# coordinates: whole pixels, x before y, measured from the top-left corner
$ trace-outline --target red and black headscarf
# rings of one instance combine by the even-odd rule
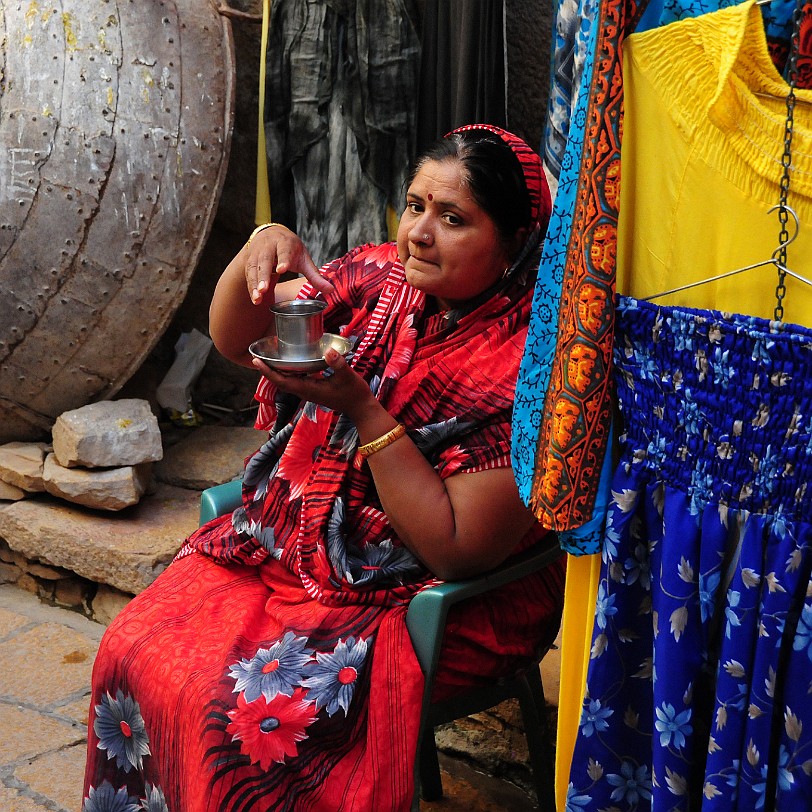
[[[522,168],[531,206],[531,220],[538,228],[536,235],[536,242],[543,238],[550,218],[552,203],[550,191],[543,171],[540,157],[523,139],[499,127],[488,124],[473,124],[459,127],[447,135],[463,132],[481,130],[489,132],[498,136],[509,146],[518,160]]]

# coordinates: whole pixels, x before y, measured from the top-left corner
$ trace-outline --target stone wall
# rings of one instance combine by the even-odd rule
[[[35,595],[45,603],[75,611],[106,626],[131,599],[133,595],[103,584],[79,576],[71,570],[30,560],[22,554],[11,549],[7,542],[0,537],[0,583],[10,583]]]

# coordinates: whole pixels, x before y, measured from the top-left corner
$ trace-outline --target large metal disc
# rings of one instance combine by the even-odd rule
[[[210,228],[225,176],[233,122],[234,94],[233,46],[229,24],[207,0],[30,0],[1,3],[0,148],[0,442],[41,437],[63,411],[114,395],[133,374],[161,336],[184,297]]]

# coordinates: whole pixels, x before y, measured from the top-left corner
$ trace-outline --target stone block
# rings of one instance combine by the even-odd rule
[[[46,622],[21,631],[14,637],[13,646],[4,646],[3,669],[0,669],[0,694],[12,702],[21,702],[28,706],[48,706],[72,699],[90,684],[92,668],[98,643],[84,634],[56,622]]]
[[[65,467],[103,468],[133,466],[143,463],[160,460],[163,455],[162,442],[157,420],[147,400],[135,398],[98,402],[65,412],[58,417],[52,429],[53,449],[59,464]]]
[[[151,463],[146,463],[118,468],[97,469],[67,468],[59,464],[54,452],[46,457],[43,480],[48,493],[74,503],[101,510],[116,511],[137,504],[145,492],[151,478]]]
[[[26,616],[6,608],[0,607],[0,637],[7,637],[13,632],[27,625],[30,621]]]
[[[69,810],[81,810],[85,761],[87,748],[84,741],[60,750],[47,753],[34,761],[18,766],[13,774],[15,778],[23,782],[40,797],[47,798],[54,808],[63,808]]]
[[[23,554],[9,548],[11,559],[5,558],[3,559],[14,564],[22,570],[26,571],[29,561]]]
[[[88,686],[88,693],[77,700],[60,705],[54,709],[54,713],[58,714],[60,718],[65,718],[86,727],[88,724],[90,705],[91,701],[90,686]]]
[[[0,500],[11,501],[16,501],[25,498],[26,494],[26,491],[1,479],[0,480]]]
[[[127,593],[136,594],[150,584],[165,567],[199,522],[199,492],[160,485],[135,506],[117,512],[89,510],[77,505],[42,496],[0,506],[0,537],[7,540],[15,552],[29,559],[46,561],[97,583],[105,583]]]
[[[68,571],[55,569],[39,563],[33,562],[26,563],[25,569],[29,574],[37,578],[45,580],[54,581],[62,579],[69,575]]]
[[[0,480],[28,492],[41,492],[45,490],[42,479],[44,459],[51,447],[44,443],[18,442],[11,442],[0,446]]]
[[[0,765],[5,765],[35,757],[42,753],[81,742],[85,734],[81,727],[69,725],[47,717],[33,710],[8,704],[0,704],[0,729],[4,733],[0,738]]]
[[[22,570],[12,564],[0,562],[0,583],[16,583],[22,575]]]
[[[268,439],[268,433],[245,427],[203,426],[189,432],[188,436],[168,448],[162,460],[155,465],[154,474],[156,479],[180,487],[203,489],[229,481],[242,474],[245,458],[252,454]]]
[[[15,582],[17,586],[34,595],[37,595],[39,591],[39,583],[32,577],[26,573],[23,573]]]
[[[129,603],[133,596],[102,584],[99,587],[96,594],[91,603],[91,609],[93,618],[96,622],[107,625],[112,621],[125,606]]]
[[[54,587],[54,599],[57,604],[65,607],[79,609],[84,607],[88,589],[88,585],[76,577],[63,579],[57,582]]]
[[[22,790],[12,789],[0,785],[0,809],[7,810],[7,812],[43,812],[46,808],[27,796],[22,794]]]

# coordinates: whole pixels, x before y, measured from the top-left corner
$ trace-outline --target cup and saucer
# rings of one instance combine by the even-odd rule
[[[249,348],[249,353],[277,371],[289,374],[308,374],[326,369],[327,364],[323,356],[331,348],[345,356],[352,347],[349,340],[337,334],[323,332],[323,312],[327,302],[311,299],[298,299],[274,304],[269,308],[274,315],[275,333],[253,342]]]

